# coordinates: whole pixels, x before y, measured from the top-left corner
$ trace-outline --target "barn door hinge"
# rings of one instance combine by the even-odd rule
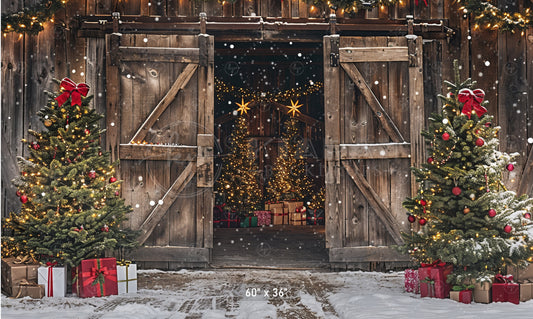
[[[330,58],[330,66],[333,67],[338,67],[339,63],[339,42],[340,40],[338,36],[335,36],[330,38],[331,47]]]

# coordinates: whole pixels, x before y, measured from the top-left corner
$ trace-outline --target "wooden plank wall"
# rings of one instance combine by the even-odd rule
[[[74,31],[77,24],[76,16],[99,14],[109,15],[114,11],[135,15],[198,16],[199,12],[206,11],[208,16],[229,17],[239,17],[254,14],[266,17],[325,17],[327,10],[307,5],[301,1],[261,0],[238,0],[222,4],[211,0],[164,0],[148,6],[148,0],[131,0],[118,2],[113,0],[71,0],[67,9],[56,14],[55,28],[50,24],[45,24],[45,30],[37,36],[9,34],[2,37],[2,194],[2,216],[6,216],[9,211],[17,211],[19,204],[10,183],[11,178],[17,175],[15,156],[25,154],[20,140],[27,135],[27,128],[43,129],[35,114],[46,100],[42,90],[57,90],[51,79],[68,76],[77,81],[86,81],[91,87],[91,93],[95,94],[94,107],[101,111],[105,110],[105,76],[103,72],[105,63],[105,51],[103,39],[77,38]],[[506,175],[507,181],[513,185],[513,189],[532,195],[533,175],[532,143],[528,143],[528,138],[533,138],[533,129],[529,123],[533,112],[533,31],[529,30],[524,36],[483,30],[474,30],[471,22],[457,14],[458,4],[453,0],[430,0],[427,8],[422,0],[417,7],[412,0],[384,10],[361,11],[355,17],[370,19],[404,19],[406,14],[414,13],[416,19],[447,19],[450,26],[459,32],[450,40],[431,40],[424,43],[425,90],[426,115],[437,109],[439,103],[435,95],[443,92],[442,79],[452,79],[451,60],[459,58],[467,76],[472,76],[487,93],[486,99],[490,101],[489,112],[495,115],[497,124],[502,126],[502,151],[519,152],[520,156],[515,171]],[[2,12],[14,12],[22,7],[21,2],[2,0]],[[23,3],[29,6],[39,0],[30,0]],[[516,4],[523,7],[526,0],[521,0]],[[343,13],[338,9],[337,16],[342,17]]]

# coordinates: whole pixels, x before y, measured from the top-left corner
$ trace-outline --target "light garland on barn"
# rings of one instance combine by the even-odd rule
[[[323,87],[323,83],[310,81],[308,84],[280,92],[259,92],[249,89],[233,86],[235,85],[228,84],[217,78],[215,78],[215,85],[216,97],[218,101],[229,100],[233,100],[241,98],[247,101],[253,100],[258,101],[280,102],[289,100],[292,98],[297,98],[313,94],[319,92]]]
[[[5,35],[10,32],[25,33],[35,35],[44,29],[43,24],[49,21],[53,22],[53,16],[59,9],[64,8],[68,0],[43,0],[38,4],[31,7],[25,7],[19,12],[8,14],[2,14],[1,24],[3,34]]]
[[[507,12],[503,11],[488,1],[474,0],[458,0],[458,2],[464,4],[458,9],[465,14],[471,13],[475,24],[474,29],[479,29],[481,25],[488,29],[514,32],[521,31],[521,35],[524,35],[525,30],[533,26],[533,12],[531,8],[527,8],[522,12]]]

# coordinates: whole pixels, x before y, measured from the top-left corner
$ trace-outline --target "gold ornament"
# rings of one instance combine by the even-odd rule
[[[45,119],[44,121],[44,125],[47,127],[51,126],[52,125],[52,121],[49,119]]]

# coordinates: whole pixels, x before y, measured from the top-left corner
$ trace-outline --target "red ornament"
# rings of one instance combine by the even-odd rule
[[[90,130],[89,129],[85,129],[84,131],[86,135],[89,135],[90,134]]]
[[[105,223],[104,225],[101,229],[101,231],[105,232],[109,232],[109,228]]]
[[[446,141],[448,141],[450,137],[449,133],[445,132],[442,134],[442,139]]]
[[[496,216],[497,212],[493,209],[490,209],[488,212],[488,216],[492,218]]]
[[[17,189],[16,194],[19,198],[21,196],[21,192],[18,190]]]
[[[452,193],[457,196],[459,196],[460,195],[462,191],[459,187],[456,186],[452,188]]]
[[[476,146],[480,147],[484,145],[485,142],[484,141],[482,138],[478,138],[475,143],[476,145]]]
[[[36,150],[40,149],[40,145],[36,142],[34,142],[32,143],[32,147],[35,151]]]
[[[110,183],[113,183],[117,181],[118,180],[114,177],[111,177],[109,180]]]
[[[506,167],[507,170],[509,171],[513,171],[514,169],[514,165],[511,163],[509,163]]]
[[[79,232],[81,230],[79,228],[75,228],[74,231]]]
[[[427,203],[423,198],[422,200],[421,198],[420,203],[422,206],[426,206],[427,204]]]
[[[433,157],[429,157],[427,160],[428,165],[429,164],[432,164],[434,161]]]
[[[531,219],[531,214],[529,213],[525,213],[524,216],[524,218],[529,219]]]
[[[102,156],[102,151],[99,151],[98,154],[100,156]]]
[[[484,124],[486,128],[487,127],[491,127],[492,124],[489,122],[488,122]]]
[[[421,218],[419,221],[419,224],[423,226],[427,223],[427,220],[425,218]]]
[[[26,203],[28,201],[28,197],[26,195],[22,195],[20,196],[20,200],[22,203]]]
[[[470,208],[466,207],[463,209],[463,213],[466,214],[467,214],[471,211]]]
[[[93,170],[91,170],[88,174],[89,177],[93,179],[96,178],[96,172]]]
[[[504,230],[506,233],[510,233],[512,230],[512,226],[508,225],[507,224],[504,228]]]
[[[119,196],[120,192],[119,194],[119,191],[115,191],[115,196]]]
[[[410,215],[408,216],[408,220],[410,223],[414,223],[416,221],[416,217],[414,215]]]

